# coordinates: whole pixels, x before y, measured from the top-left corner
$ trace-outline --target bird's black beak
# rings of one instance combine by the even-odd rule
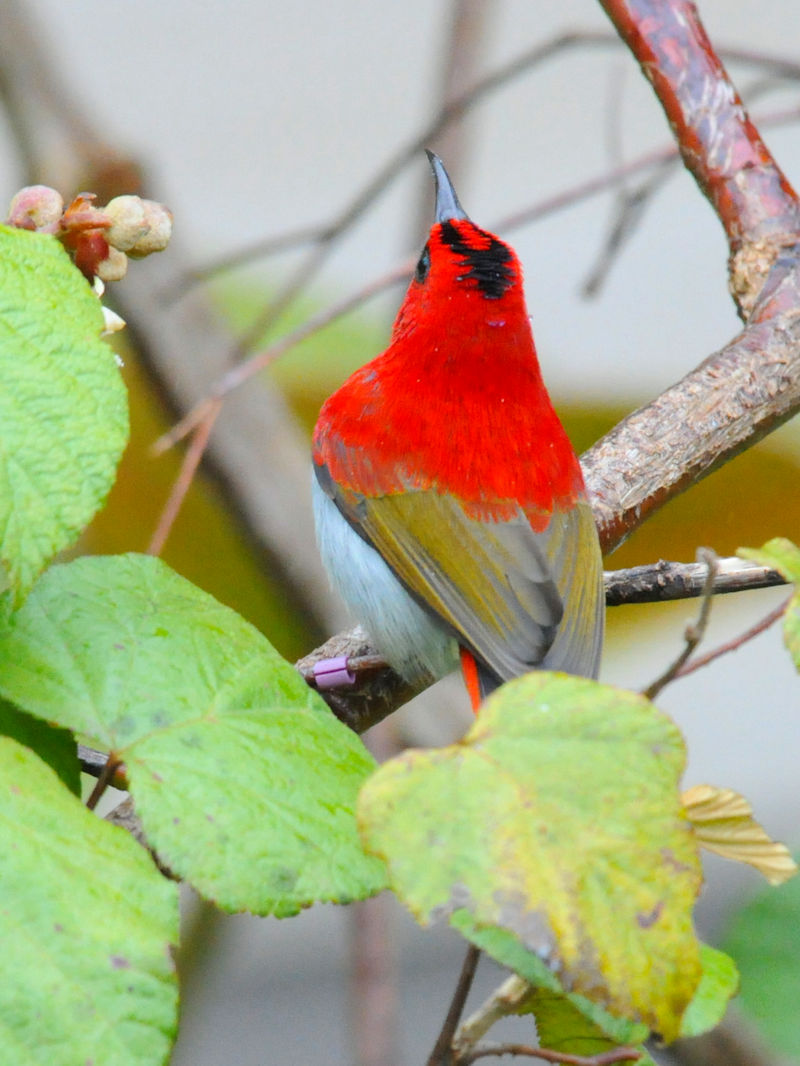
[[[469,219],[461,205],[445,168],[440,158],[432,152],[426,149],[429,160],[434,176],[436,185],[435,222],[441,223],[456,219]]]

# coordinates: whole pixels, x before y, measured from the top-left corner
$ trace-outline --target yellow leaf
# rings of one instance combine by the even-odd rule
[[[781,884],[795,874],[798,868],[784,844],[773,840],[753,816],[752,808],[745,798],[733,790],[706,785],[697,785],[682,793],[682,800],[686,814],[693,826],[698,842],[707,849],[729,859],[752,865],[773,885]]]
[[[579,994],[616,1016],[643,1023],[669,1041],[679,1036],[683,1016],[701,981],[702,965],[691,914],[701,880],[697,843],[681,805],[677,784],[686,763],[683,740],[675,724],[640,696],[581,678],[537,671],[505,684],[487,700],[469,733],[456,745],[433,751],[408,751],[384,764],[363,786],[358,801],[359,823],[367,848],[387,861],[391,887],[423,926],[445,918],[467,938],[532,983]]]

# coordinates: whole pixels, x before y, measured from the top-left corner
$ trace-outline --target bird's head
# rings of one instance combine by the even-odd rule
[[[419,260],[397,325],[402,329],[412,321],[419,327],[423,318],[445,314],[461,318],[465,327],[527,319],[522,288],[522,271],[518,258],[511,248],[496,236],[473,223],[462,207],[444,166],[438,156],[428,153],[436,184],[435,221]]]

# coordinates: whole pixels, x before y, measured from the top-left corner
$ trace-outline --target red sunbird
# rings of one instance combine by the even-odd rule
[[[604,631],[604,601],[600,547],[579,463],[543,384],[523,292],[521,264],[513,250],[498,237],[474,224],[463,210],[441,160],[429,152],[436,183],[435,221],[394,325],[388,349],[353,374],[323,405],[313,436],[315,517],[322,558],[337,589],[395,671],[412,682],[430,681],[451,672],[461,660],[473,704],[500,683],[538,667],[594,677],[598,671]]]

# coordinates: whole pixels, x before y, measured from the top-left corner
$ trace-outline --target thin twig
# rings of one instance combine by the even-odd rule
[[[465,1003],[472,985],[480,956],[480,950],[473,945],[469,945],[466,954],[449,1009],[436,1042],[427,1062],[427,1066],[450,1066],[452,1059],[452,1041],[464,1009]]]
[[[497,1057],[504,1055],[524,1056],[566,1066],[612,1066],[616,1063],[638,1061],[642,1056],[642,1051],[632,1047],[624,1046],[590,1056],[581,1056],[522,1044],[505,1043],[477,1046],[465,1056],[456,1060],[455,1066],[469,1066],[480,1058]]]
[[[604,572],[606,607],[647,603],[664,602],[698,597],[703,594],[708,578],[708,566],[702,563],[683,563],[660,560],[656,563]],[[784,585],[787,581],[779,572],[751,561],[732,556],[717,559],[712,592],[717,595]]]
[[[488,1031],[500,1020],[509,1016],[518,1014],[522,1005],[530,997],[531,985],[517,974],[511,974],[500,986],[493,990],[489,996],[459,1027],[452,1041],[452,1045],[456,1060],[460,1061],[475,1048]]]
[[[777,607],[743,633],[701,656],[688,662],[683,663],[674,676],[678,678],[684,677],[707,665],[723,655],[736,650],[771,626],[783,616],[794,596],[790,596]]]
[[[696,621],[687,625],[684,635],[685,647],[667,670],[643,690],[643,695],[652,700],[676,677],[680,669],[686,662],[702,640],[708,624],[713,596],[713,588],[717,565],[717,556],[711,550],[703,548],[697,551],[698,562],[705,562],[708,569],[702,595],[700,610]]]
[[[414,260],[408,259],[392,270],[382,275],[346,298],[307,319],[304,323],[247,360],[238,364],[221,376],[211,388],[208,396],[201,401],[167,432],[157,439],[152,448],[153,454],[159,455],[188,435],[206,416],[211,404],[221,400],[229,393],[247,381],[294,346],[331,324],[372,297],[408,277],[412,271]]]
[[[120,761],[113,753],[109,753],[107,759],[91,793],[86,802],[87,809],[94,810],[101,797],[107,788],[111,783],[116,770],[120,766]]]
[[[159,555],[165,543],[175,521],[201,461],[213,426],[222,408],[222,402],[219,398],[209,401],[203,417],[196,429],[185,455],[179,472],[161,514],[147,550],[148,554]]]
[[[308,225],[276,235],[264,238],[219,257],[203,266],[191,269],[172,290],[165,292],[163,296],[164,302],[168,303],[181,297],[195,284],[209,280],[218,275],[230,271],[255,259],[302,247],[322,240],[329,227],[324,225]]]
[[[595,264],[590,270],[581,288],[584,297],[591,298],[597,296],[616,260],[637,229],[647,207],[658,190],[675,171],[677,162],[677,155],[672,159],[663,161],[656,171],[632,189],[621,189],[615,202],[607,234],[597,254]]]
[[[571,48],[588,46],[619,47],[618,37],[603,31],[586,30],[561,33],[528,49],[519,56],[476,82],[468,89],[445,103],[426,126],[408,141],[401,145],[329,224],[318,227],[311,239],[324,246],[332,246],[338,238],[358,220],[399,175],[407,164],[418,157],[440,133],[481,99],[542,63]],[[229,254],[224,259],[207,264],[194,272],[207,279],[220,271],[245,262],[251,257],[252,247],[238,258]],[[282,250],[292,245],[287,234],[269,239],[269,244]],[[310,230],[298,230],[293,232],[297,243],[307,243]]]
[[[207,396],[203,399],[153,444],[153,453],[159,455],[185,438],[204,417],[212,400],[223,397],[249,380],[267,366],[295,346],[363,305],[375,296],[410,277],[416,259],[414,255],[357,290],[349,296],[332,304],[258,353],[238,363],[211,385]],[[618,169],[588,180],[499,219],[489,227],[496,232],[509,232],[575,205],[614,186],[622,178],[652,167],[678,161],[680,155],[674,145],[644,153]],[[776,112],[761,119],[760,125],[764,127],[793,123],[800,119],[800,107]]]
[[[479,81],[447,104],[416,137],[400,147],[393,156],[334,219],[324,224],[306,226],[262,239],[235,252],[226,254],[190,271],[173,295],[180,296],[195,282],[207,281],[225,271],[244,265],[252,260],[312,243],[327,243],[358,219],[389,185],[407,163],[416,158],[425,147],[483,97],[500,88],[562,51],[577,47],[620,47],[618,35],[594,30],[576,30],[560,34],[532,48]],[[768,71],[780,80],[800,80],[800,65],[792,58],[735,47],[726,47],[719,50],[723,59],[741,62]]]

